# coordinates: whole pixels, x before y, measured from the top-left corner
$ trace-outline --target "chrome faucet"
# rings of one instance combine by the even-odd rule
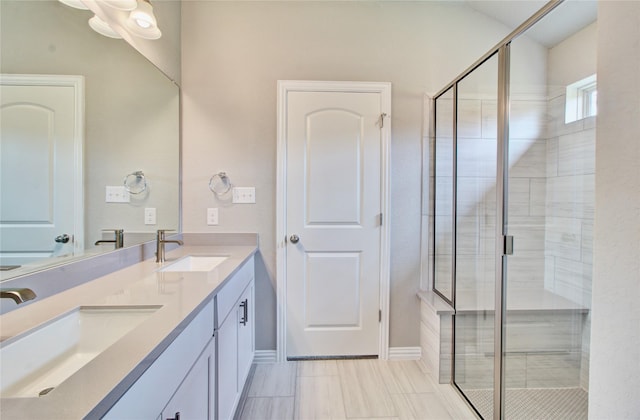
[[[183,241],[179,240],[165,240],[165,232],[173,230],[166,230],[162,229],[157,231],[156,244],[156,262],[160,263],[165,261],[165,243],[175,243],[183,246]]]
[[[26,301],[34,299],[36,295],[31,289],[27,288],[13,288],[9,289],[0,289],[0,298],[9,298],[15,301],[16,304],[24,303]]]
[[[112,240],[99,240],[95,242],[95,246],[103,243],[114,243],[115,245],[115,249],[118,249],[123,247],[124,243],[124,230],[122,229],[105,229],[102,231],[109,231],[114,233],[114,239]]]

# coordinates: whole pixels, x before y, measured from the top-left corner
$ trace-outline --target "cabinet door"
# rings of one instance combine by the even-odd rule
[[[199,358],[203,351],[212,340],[214,325],[214,308],[213,301],[211,301],[138,379],[102,418],[106,420],[137,419],[147,419],[156,418],[163,410],[190,371],[193,365]]]
[[[215,372],[211,367],[215,367],[215,341],[212,339],[203,352],[168,403],[162,413],[162,420],[178,419],[183,420],[194,420],[213,419],[210,402],[214,400],[213,396],[215,395],[209,387],[210,382],[210,378]]]
[[[238,335],[238,311],[232,310],[231,312],[217,331],[217,338],[218,348],[217,352],[218,360],[217,368],[218,376],[218,420],[224,420],[233,418],[235,408],[239,397],[238,388],[238,378],[237,374],[238,360],[237,345]]]
[[[245,382],[253,362],[255,346],[254,339],[254,282],[252,281],[246,288],[241,297],[238,305],[240,321],[238,325],[238,392],[242,392]]]

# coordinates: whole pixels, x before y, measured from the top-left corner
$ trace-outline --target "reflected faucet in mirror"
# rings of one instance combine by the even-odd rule
[[[4,299],[5,298],[9,298],[13,300],[16,304],[20,304],[32,299],[36,298],[36,294],[32,290],[28,288],[15,288],[10,289],[0,289],[0,298]]]
[[[170,230],[163,229],[157,231],[156,242],[156,262],[160,263],[165,261],[165,243],[175,243],[179,245],[183,245],[183,241],[179,240],[165,240],[165,233]]]
[[[95,245],[97,245],[105,243],[114,243],[115,245],[115,249],[123,248],[124,244],[124,230],[122,229],[103,229],[103,231],[107,232],[113,232],[114,234],[114,239],[110,240],[99,240],[95,242]]]

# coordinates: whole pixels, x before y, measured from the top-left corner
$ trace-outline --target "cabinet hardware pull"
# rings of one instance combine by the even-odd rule
[[[240,323],[245,327],[248,321],[248,299],[244,299],[240,304],[240,307],[243,308],[243,314],[240,320]]]

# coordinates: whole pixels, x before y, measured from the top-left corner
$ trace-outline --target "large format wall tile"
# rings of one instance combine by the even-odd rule
[[[558,152],[558,176],[569,175],[574,175],[595,174],[595,129],[587,130],[565,135],[559,137]]]

